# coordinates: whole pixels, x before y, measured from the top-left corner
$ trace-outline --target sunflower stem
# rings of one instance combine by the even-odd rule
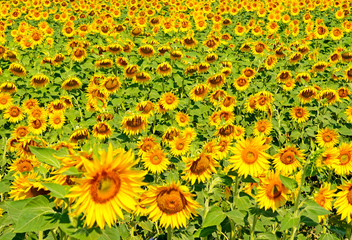
[[[238,188],[239,182],[239,178],[238,173],[235,178],[235,185],[233,191],[233,206],[235,206],[235,200],[237,197]]]
[[[172,240],[172,234],[173,234],[171,226],[169,225],[167,229],[167,240]]]
[[[39,231],[38,236],[38,240],[43,240],[43,231]]]
[[[295,200],[294,207],[294,214],[293,216],[294,218],[298,216],[298,213],[300,197],[303,183],[304,183],[305,177],[305,170],[308,164],[310,155],[302,168],[302,174],[301,179],[298,190],[297,196]],[[293,227],[292,230],[291,240],[294,240],[296,233],[299,227],[299,224],[298,227],[296,226]]]

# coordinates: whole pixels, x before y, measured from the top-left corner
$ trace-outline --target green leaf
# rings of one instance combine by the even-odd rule
[[[256,239],[260,240],[269,239],[267,240],[277,239],[276,235],[272,233],[268,232],[266,233],[259,233],[256,238]]]
[[[288,212],[282,220],[281,227],[281,231],[283,231],[287,229],[294,228],[292,227],[298,226],[298,225],[300,222],[300,218],[296,217],[294,217],[289,213]]]
[[[120,234],[117,227],[112,227],[114,228],[106,228],[103,230],[101,235],[98,240],[119,240],[120,238]]]
[[[58,222],[55,217],[55,211],[49,206],[49,202],[47,198],[43,196],[36,196],[38,197],[31,198],[21,210],[21,212],[16,222],[15,223],[15,227],[14,232],[20,233],[23,232],[35,232],[42,231],[54,228],[58,226]]]
[[[69,192],[70,187],[68,186],[64,186],[59,184],[53,183],[42,183],[42,185],[46,187],[49,191],[50,189],[50,193],[53,197],[60,198],[65,198],[65,197]]]
[[[236,205],[239,210],[244,210],[248,211],[248,210],[250,206],[250,200],[248,196],[242,196],[238,198],[237,198],[234,200]]]
[[[213,206],[209,211],[206,216],[203,223],[202,228],[205,228],[211,226],[218,225],[226,218],[226,214],[223,212],[221,208],[217,206]]]
[[[209,226],[211,227],[201,228],[193,235],[196,238],[202,237],[206,237],[210,235],[214,232],[216,232],[217,228],[216,226]]]
[[[337,240],[341,239],[331,234],[327,233],[323,235],[320,235],[322,236],[318,239],[323,240]]]
[[[69,169],[62,173],[62,175],[78,176],[82,174],[81,171],[80,173],[76,167],[70,167]]]
[[[289,190],[294,191],[298,186],[297,182],[293,179],[280,175],[280,179],[281,181],[284,185],[284,186],[288,188]]]
[[[2,182],[0,182],[0,191],[1,193],[5,193],[10,191],[10,182],[6,181],[6,182],[4,181]]]
[[[74,233],[71,236],[72,238],[80,240],[97,240],[100,236],[99,230],[93,228],[91,229],[82,228],[80,229],[79,229]]]
[[[234,210],[232,211],[224,213],[233,221],[234,221],[235,224],[238,225],[244,226],[245,224],[244,220],[245,216],[246,215],[241,212],[242,211],[236,210]]]
[[[39,162],[45,163],[56,168],[60,168],[60,162],[56,157],[55,159],[54,155],[57,156],[62,157],[67,155],[67,153],[64,148],[59,151],[57,151],[53,149],[47,148],[41,148],[33,146],[31,146],[29,147],[31,151],[37,158]]]
[[[342,135],[347,136],[352,136],[352,129],[344,125],[337,131]]]
[[[312,200],[310,200],[306,202],[306,206],[304,210],[307,214],[308,217],[313,215],[316,216],[326,215],[332,213],[319,205],[319,204]]]

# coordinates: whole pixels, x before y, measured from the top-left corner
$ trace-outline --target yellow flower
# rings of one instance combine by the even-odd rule
[[[352,183],[347,183],[347,182],[342,185],[337,187],[337,188],[341,190],[341,191],[336,194],[337,199],[333,205],[336,210],[337,207],[337,214],[341,214],[341,220],[346,219],[348,224],[349,223],[351,222],[352,202]]]
[[[155,148],[151,150],[144,154],[142,160],[144,164],[144,167],[149,171],[155,174],[159,174],[165,171],[170,163],[170,162],[167,157],[166,159],[165,153],[162,150],[158,148]]]
[[[137,200],[140,194],[143,190],[140,187],[144,185],[143,181],[146,171],[134,170],[133,166],[138,163],[134,159],[132,151],[125,152],[123,149],[114,149],[110,143],[107,151],[99,151],[99,157],[94,155],[92,161],[83,160],[85,169],[84,178],[79,181],[79,185],[76,185],[70,189],[70,193],[66,196],[72,199],[76,201],[72,207],[74,210],[73,215],[78,215],[84,212],[85,220],[85,225],[92,228],[95,222],[103,230],[106,224],[110,227],[114,225],[117,221],[117,217],[124,219],[122,209],[128,211],[134,211],[138,203]]]
[[[301,163],[299,162],[304,160],[304,155],[301,150],[300,150],[293,146],[288,146],[283,149],[279,149],[279,153],[275,155],[274,154],[274,159],[273,164],[274,162],[276,172],[280,173],[283,175],[288,175],[297,170],[297,169],[302,167]]]
[[[145,194],[145,198],[140,203],[148,207],[145,212],[153,222],[159,220],[159,224],[163,227],[167,228],[168,227],[175,228],[186,227],[186,222],[192,215],[197,215],[196,210],[201,207],[197,202],[192,199],[192,195],[189,190],[186,186],[182,186],[178,183],[172,183],[167,186],[161,186],[155,187],[151,186]]]
[[[324,128],[324,129],[319,130],[317,136],[316,135],[316,140],[319,146],[322,147],[331,147],[335,146],[338,142],[338,138],[339,136],[335,129]]]
[[[261,178],[262,182],[261,183],[258,187],[258,193],[256,196],[256,200],[261,208],[264,208],[266,210],[270,208],[274,211],[281,206],[284,205],[287,199],[287,194],[289,191],[282,183],[280,179],[280,177],[278,173],[270,172],[269,173],[265,178]]]
[[[201,153],[200,155],[192,159],[187,158],[183,158],[183,160],[186,164],[186,167],[183,172],[184,172],[185,176],[182,178],[186,180],[186,181],[190,181],[192,185],[197,181],[199,183],[203,183],[210,179],[213,173],[216,173],[216,168],[219,164],[213,159],[212,154],[206,153]]]
[[[229,162],[232,163],[231,167],[238,171],[239,176],[248,176],[249,174],[254,177],[256,177],[260,175],[267,170],[268,170],[269,166],[268,158],[270,158],[269,154],[265,153],[266,150],[270,148],[270,146],[265,144],[265,139],[260,137],[254,137],[256,138],[243,139],[239,140],[231,151],[234,155],[230,157]]]

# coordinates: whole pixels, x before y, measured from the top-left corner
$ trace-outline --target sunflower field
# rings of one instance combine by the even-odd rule
[[[205,240],[212,239],[320,239],[325,240],[352,239],[352,38],[352,1],[348,0],[9,0],[0,2],[0,239],[92,240],[185,239]]]

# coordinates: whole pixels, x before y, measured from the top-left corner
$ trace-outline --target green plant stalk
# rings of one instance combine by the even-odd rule
[[[297,195],[294,206],[294,217],[297,217],[298,215],[298,209],[300,198],[302,188],[303,182],[304,184],[305,174],[305,169],[308,164],[308,159],[302,169],[302,174],[300,183]],[[292,231],[291,240],[294,240],[297,230],[299,230],[299,224],[298,226],[294,226]]]
[[[235,206],[235,200],[237,197],[239,182],[239,177],[237,173],[237,176],[235,178],[235,185],[233,191],[233,206]]]
[[[167,231],[167,240],[172,240],[172,236],[173,232],[172,231],[171,226],[168,226]]]
[[[38,240],[43,240],[43,231],[39,231],[38,236]]]
[[[255,240],[255,229],[256,223],[258,219],[258,218],[257,214],[254,214],[253,219],[252,225],[251,227],[250,238],[251,240]],[[255,204],[255,208],[257,208],[257,201]]]

